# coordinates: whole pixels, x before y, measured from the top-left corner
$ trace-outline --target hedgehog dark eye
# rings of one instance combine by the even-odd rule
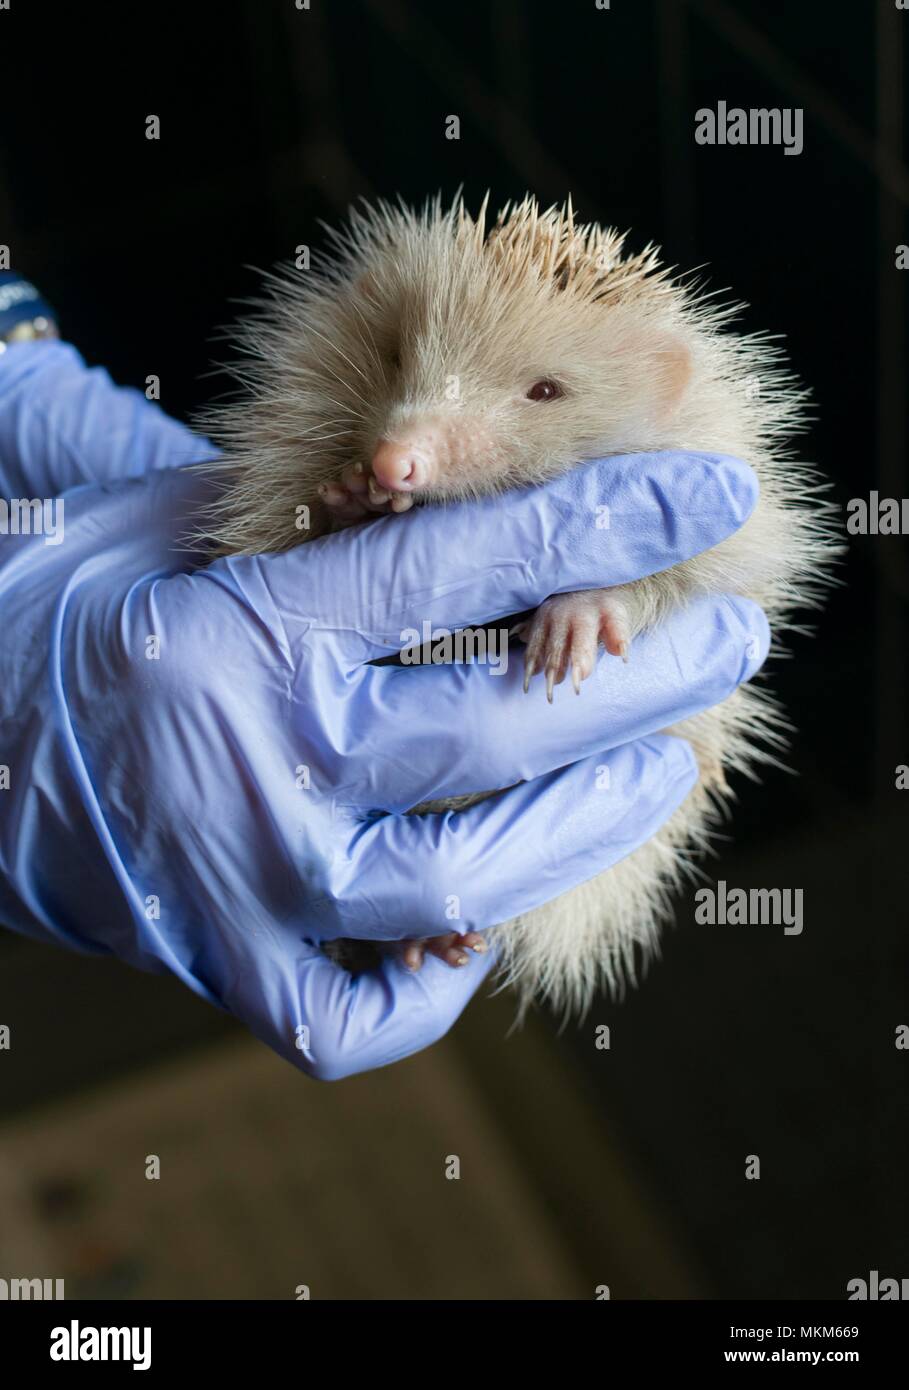
[[[401,362],[400,352],[397,349],[389,353],[389,361],[392,368],[396,371],[400,370]]]
[[[540,402],[552,401],[564,395],[562,389],[558,383],[550,379],[545,379],[536,382],[526,393],[526,398],[531,401]]]

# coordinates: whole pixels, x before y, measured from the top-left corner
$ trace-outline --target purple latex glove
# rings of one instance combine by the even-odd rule
[[[22,345],[0,356],[0,498],[64,498],[62,537],[0,535],[0,764],[10,771],[0,796],[0,922],[37,938],[174,973],[199,995],[233,1012],[263,1041],[315,1077],[334,1078],[393,1062],[445,1034],[491,968],[488,955],[455,970],[432,958],[414,975],[389,955],[377,970],[354,979],[324,956],[318,943],[339,936],[389,940],[484,928],[535,907],[613,864],[651,836],[691,790],[697,772],[689,746],[656,731],[722,699],[761,664],[769,642],[764,616],[744,599],[703,600],[635,642],[630,666],[603,657],[579,698],[560,686],[550,707],[540,680],[524,695],[519,662],[496,678],[486,666],[373,666],[370,661],[400,649],[402,631],[429,623],[451,629],[533,607],[551,593],[626,583],[712,547],[743,523],[756,501],[757,483],[746,465],[718,456],[665,454],[607,459],[508,497],[382,519],[283,554],[222,560],[204,569],[179,539],[212,485],[196,472],[175,466],[212,456],[211,447],[60,345]],[[406,818],[401,812],[426,799],[511,785],[512,791],[460,813]],[[603,506],[610,507],[609,530],[595,524]],[[461,901],[458,920],[446,914],[453,896]],[[609,765],[608,793],[595,773]]]

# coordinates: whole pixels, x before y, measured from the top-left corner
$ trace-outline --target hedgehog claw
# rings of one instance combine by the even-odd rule
[[[369,477],[368,494],[370,502],[375,505],[380,505],[388,503],[391,499],[392,494],[388,491],[379,487],[372,476]]]
[[[531,678],[541,667],[546,669],[547,700],[552,703],[554,686],[562,681],[570,670],[573,689],[579,695],[581,684],[594,672],[599,646],[628,663],[633,608],[628,594],[613,589],[587,591],[552,596],[539,607],[532,617],[519,624],[527,641],[524,688],[526,693]]]

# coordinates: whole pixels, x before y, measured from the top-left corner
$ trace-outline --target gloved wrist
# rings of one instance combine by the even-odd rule
[[[15,271],[0,271],[0,353],[15,342],[32,341],[60,337],[54,311],[35,286]]]

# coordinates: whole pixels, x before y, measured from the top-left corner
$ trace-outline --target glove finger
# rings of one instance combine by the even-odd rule
[[[720,455],[664,453],[615,457],[584,464],[547,484],[445,508],[430,507],[379,520],[283,553],[223,560],[240,589],[261,595],[263,605],[278,614],[290,638],[315,631],[332,637],[347,665],[401,651],[407,632],[422,632],[424,624],[451,630],[534,607],[552,593],[623,584],[667,568],[716,545],[742,525],[757,501],[757,481],[750,467]]]
[[[487,976],[495,961],[491,954],[471,958],[466,966],[455,969],[429,958],[419,972],[410,973],[390,954],[377,969],[354,978],[329,959],[316,944],[305,942],[291,953],[255,963],[255,994],[250,994],[250,975],[245,971],[239,996],[223,1001],[263,1042],[316,1079],[333,1080],[391,1064],[432,1044],[448,1031]]]
[[[688,794],[698,777],[692,749],[680,739],[656,735],[567,766],[459,812],[413,816],[387,816],[356,826],[348,847],[327,869],[327,892],[308,901],[322,940],[341,936],[398,939],[484,929],[537,907],[613,865],[651,837]]]
[[[345,715],[332,727],[330,781],[367,809],[402,812],[425,801],[512,786],[601,751],[666,728],[725,699],[740,682],[751,678],[765,659],[771,637],[763,611],[747,599],[701,599],[634,641],[628,664],[603,653],[577,697],[568,679],[554,690],[552,706],[547,702],[545,678],[537,675],[523,693],[523,649],[515,643],[505,673],[496,677],[489,666],[366,667],[356,689],[344,688],[339,678],[335,702]]]

